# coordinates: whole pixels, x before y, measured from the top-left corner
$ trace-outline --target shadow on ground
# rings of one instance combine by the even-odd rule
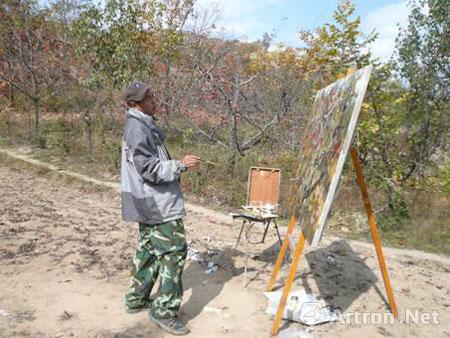
[[[302,285],[307,292],[311,292],[311,288],[308,276],[313,278],[319,290],[319,296],[333,307],[341,309],[343,311],[347,310],[353,302],[373,286],[379,292],[386,304],[386,301],[378,289],[375,284],[378,279],[362,258],[353,251],[347,241],[343,240],[339,240],[331,243],[328,247],[317,249],[306,254],[306,259],[309,267],[309,271],[301,275]]]
[[[378,278],[361,257],[354,252],[346,240],[341,240],[333,242],[326,247],[313,250],[301,257],[301,260],[306,259],[308,266],[307,271],[297,271],[296,281],[300,280],[300,286],[304,288],[307,292],[315,294],[319,299],[323,299],[334,308],[338,308],[343,312],[349,308],[354,301],[372,288],[373,286],[388,309],[388,303],[383,293],[376,285]],[[279,246],[277,242],[272,245],[255,258],[260,261],[273,264],[276,260],[278,254]],[[283,285],[279,284],[274,288],[274,291],[282,289]],[[313,282],[317,287],[318,293],[313,291],[314,289]],[[283,284],[283,282],[278,275],[278,282]]]
[[[189,262],[183,273],[183,282],[185,291],[191,289],[191,294],[187,302],[182,306],[181,313],[181,318],[187,322],[195,318],[203,311],[204,307],[216,298],[221,292],[228,281],[234,277],[240,275],[244,272],[244,268],[237,269],[234,265],[233,257],[240,254],[237,250],[227,248],[222,251],[218,251],[217,255],[213,256],[210,261],[214,261],[218,266],[218,270],[208,275],[205,271],[205,264],[200,264],[196,262]],[[207,257],[206,251],[200,254],[203,257]]]

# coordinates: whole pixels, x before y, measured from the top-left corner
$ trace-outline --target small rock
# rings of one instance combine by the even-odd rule
[[[62,314],[60,316],[60,320],[68,320],[72,318],[73,316],[72,314],[65,310],[64,310]]]
[[[345,233],[349,233],[352,231],[350,229],[344,226],[343,226],[340,228],[341,232]]]
[[[379,326],[381,327],[377,327],[378,331],[377,329],[377,332],[384,336],[392,336],[392,334],[383,327]]]
[[[0,309],[0,316],[5,316],[5,317],[10,315],[6,310],[2,309]]]
[[[220,309],[208,306],[205,306],[203,310],[205,312],[213,313],[217,314],[221,314],[222,313],[222,309]]]
[[[290,327],[286,329],[279,332],[280,333],[276,336],[279,338],[313,338],[313,335],[306,331],[305,330],[293,327]]]

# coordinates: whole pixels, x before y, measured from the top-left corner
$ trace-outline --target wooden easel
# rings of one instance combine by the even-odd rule
[[[248,176],[247,195],[247,204],[243,207],[245,211],[237,213],[229,213],[234,219],[242,219],[242,225],[234,249],[237,249],[240,240],[245,228],[247,228],[246,234],[248,235],[253,225],[257,223],[262,223],[264,228],[264,232],[260,242],[251,242],[247,235],[246,242],[244,274],[244,284],[247,284],[246,278],[249,255],[249,244],[255,244],[264,243],[270,225],[273,224],[281,248],[282,242],[278,226],[276,221],[278,217],[277,212],[279,197],[281,178],[281,170],[276,168],[250,167]]]
[[[382,250],[381,241],[378,232],[374,214],[369,198],[367,188],[364,180],[358,152],[355,147],[351,147],[351,155],[353,164],[356,174],[358,183],[367,214],[372,238],[375,246],[378,262],[381,270],[391,312],[398,319],[398,312],[391,285],[386,264]],[[282,295],[272,327],[271,334],[273,336],[277,335],[281,322],[284,309],[295,278],[300,258],[304,248],[306,239],[303,229],[294,252],[294,256],[292,262]],[[292,241],[292,233],[296,226],[297,220],[295,216],[292,216],[289,223],[284,240],[268,285],[268,291],[272,291],[275,282],[288,246]],[[352,74],[356,69],[350,68],[347,74]]]

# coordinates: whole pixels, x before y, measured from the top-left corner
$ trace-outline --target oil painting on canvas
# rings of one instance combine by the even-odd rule
[[[331,205],[337,189],[342,171],[355,131],[362,102],[365,94],[372,67],[368,66],[322,89],[317,93],[311,113],[308,118],[302,137],[301,149],[298,163],[297,178],[298,179],[293,197],[293,211],[308,241],[314,248],[320,240]]]

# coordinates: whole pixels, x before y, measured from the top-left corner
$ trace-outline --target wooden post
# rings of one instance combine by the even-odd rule
[[[398,313],[397,308],[392,289],[387,268],[383,254],[382,250],[381,241],[378,232],[374,214],[369,198],[365,182],[364,181],[361,165],[360,166],[358,151],[353,146],[351,149],[351,155],[357,178],[368,217],[369,224],[372,237],[375,247],[378,261],[382,274],[385,287],[391,311],[395,318],[398,318]]]
[[[280,326],[285,305],[294,281],[296,274],[301,255],[304,248],[305,242],[305,236],[302,230],[299,240],[291,266],[288,278],[287,279],[279,305],[277,311],[275,318],[273,323],[271,332],[273,336],[277,335]]]
[[[296,223],[297,221],[295,216],[292,216],[290,220],[284,240],[280,249],[280,251],[273,271],[268,285],[268,291],[272,290],[277,278],[278,273],[280,269],[281,265],[290,241],[290,236],[295,228]]]

